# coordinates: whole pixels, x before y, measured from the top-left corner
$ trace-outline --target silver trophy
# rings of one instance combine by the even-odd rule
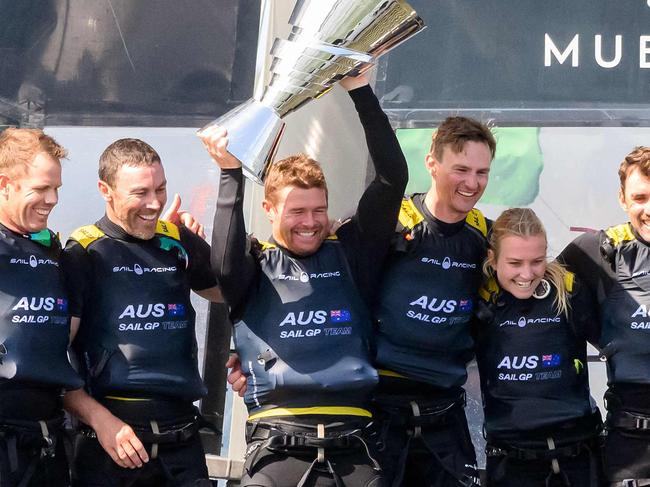
[[[244,175],[261,184],[274,156],[285,125],[282,118],[311,100],[328,92],[342,77],[359,75],[374,65],[377,58],[424,28],[424,23],[410,5],[402,0],[297,0],[289,22],[292,27],[288,40],[276,38],[271,50],[270,81],[260,100],[251,99],[202,128],[218,125],[227,128],[229,135],[228,151],[242,162]]]

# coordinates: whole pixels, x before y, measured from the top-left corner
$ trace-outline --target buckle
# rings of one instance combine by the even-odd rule
[[[635,428],[638,429],[645,430],[650,429],[650,418],[646,417],[643,417],[635,416]]]
[[[621,481],[621,487],[638,487],[638,483],[637,483],[636,479],[625,479]]]

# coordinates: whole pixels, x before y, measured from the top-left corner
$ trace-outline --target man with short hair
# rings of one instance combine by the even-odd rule
[[[70,481],[63,439],[62,389],[78,389],[84,384],[68,362],[67,352],[70,329],[67,295],[59,267],[61,248],[57,235],[47,229],[48,216],[58,201],[58,190],[61,185],[61,159],[67,155],[65,149],[41,130],[8,128],[0,134],[0,279],[2,283],[0,331],[0,487],[30,486],[47,487],[66,487]]]
[[[608,388],[605,396],[608,413],[606,423],[608,431],[604,447],[605,474],[611,486],[650,486],[650,321],[647,316],[650,305],[650,273],[647,268],[650,261],[650,147],[641,146],[634,149],[622,162],[618,172],[620,181],[619,200],[621,206],[628,216],[630,222],[593,233],[587,233],[578,237],[564,249],[559,259],[578,275],[592,294],[595,309],[599,311],[599,322],[595,323],[591,333],[599,343],[602,357],[607,360]]]
[[[467,378],[466,365],[474,356],[470,322],[481,279],[481,267],[487,253],[487,234],[490,223],[474,206],[483,194],[488,181],[490,165],[496,150],[496,142],[487,125],[465,117],[448,117],[433,135],[430,150],[424,160],[432,180],[429,192],[406,197],[402,202],[398,223],[383,270],[379,292],[374,301],[376,364],[379,369],[379,386],[374,399],[374,418],[379,427],[380,460],[388,482],[395,486],[470,486],[479,484],[475,453],[463,408],[465,399],[462,387]],[[228,378],[235,391],[248,390],[235,359],[226,364],[235,368]]]
[[[411,195],[403,200],[398,225],[385,266],[373,316],[377,322],[375,362],[379,370],[379,386],[375,395],[376,418],[381,426],[382,463],[393,486],[449,487],[479,485],[475,454],[464,411],[465,399],[463,386],[467,378],[466,364],[474,357],[474,345],[470,331],[470,322],[482,277],[481,270],[487,251],[487,234],[490,223],[474,206],[483,194],[488,181],[490,166],[496,150],[496,142],[488,127],[478,121],[464,117],[449,117],[434,132],[431,148],[424,161],[431,178],[431,186],[427,193]]]
[[[245,399],[249,412],[247,427],[248,449],[242,486],[292,487],[309,485],[378,487],[384,483],[366,432],[371,416],[368,406],[370,394],[378,379],[370,353],[372,326],[368,307],[395,224],[407,177],[406,163],[390,125],[365,79],[345,79],[341,83],[349,91],[363,126],[376,173],[361,199],[355,216],[329,237],[328,196],[326,181],[317,162],[302,154],[272,164],[266,179],[263,209],[272,224],[272,241],[255,243],[246,236],[243,212],[243,180],[241,163],[226,151],[227,138],[224,130],[213,127],[202,134],[208,150],[222,170],[214,227],[212,260],[233,318],[235,345],[249,383]]]
[[[209,264],[209,245],[186,228],[158,219],[167,199],[165,174],[159,156],[151,146],[138,139],[119,139],[106,149],[100,159],[98,188],[106,203],[106,215],[94,224],[83,227],[73,233],[64,251],[62,260],[70,293],[73,332],[79,329],[72,345],[84,365],[87,393],[82,390],[68,393],[65,398],[65,406],[91,428],[84,429],[76,446],[72,485],[87,486],[166,485],[210,485],[199,435],[199,415],[193,403],[207,392],[198,373],[195,331],[195,313],[190,300],[190,290],[217,303],[222,300]]]

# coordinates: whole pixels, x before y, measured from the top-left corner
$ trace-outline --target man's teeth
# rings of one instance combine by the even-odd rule
[[[299,235],[303,237],[311,237],[316,235],[316,231],[311,231],[313,232],[297,232],[298,234]]]
[[[35,212],[40,215],[42,216],[46,216],[49,215],[50,210],[42,209],[35,209]]]
[[[153,215],[149,215],[147,216],[143,215],[139,215],[139,217],[143,219],[148,221],[152,221],[156,219],[157,216],[155,214]]]
[[[460,191],[459,189],[458,193],[465,197],[472,197],[477,193],[473,192],[468,192]]]

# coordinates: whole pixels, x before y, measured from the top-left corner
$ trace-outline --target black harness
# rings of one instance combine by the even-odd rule
[[[246,439],[250,446],[247,455],[252,455],[249,468],[251,477],[254,473],[255,468],[266,455],[279,451],[297,455],[303,454],[309,456],[315,453],[316,457],[302,476],[296,487],[304,487],[315,470],[325,468],[334,481],[336,487],[346,487],[340,475],[336,472],[326,453],[330,452],[343,453],[347,450],[355,450],[364,449],[374,468],[377,472],[381,471],[379,464],[372,455],[366,439],[366,430],[370,425],[353,429],[342,429],[343,423],[336,423],[328,425],[320,424],[315,426],[281,422],[273,423],[253,422],[247,424]]]
[[[55,457],[57,443],[60,439],[63,431],[63,416],[48,420],[31,421],[23,420],[3,420],[0,426],[0,441],[4,442],[7,452],[10,475],[18,470],[18,449],[29,449],[35,453],[29,463],[16,487],[24,487],[28,485],[42,459],[47,457],[51,458]]]

